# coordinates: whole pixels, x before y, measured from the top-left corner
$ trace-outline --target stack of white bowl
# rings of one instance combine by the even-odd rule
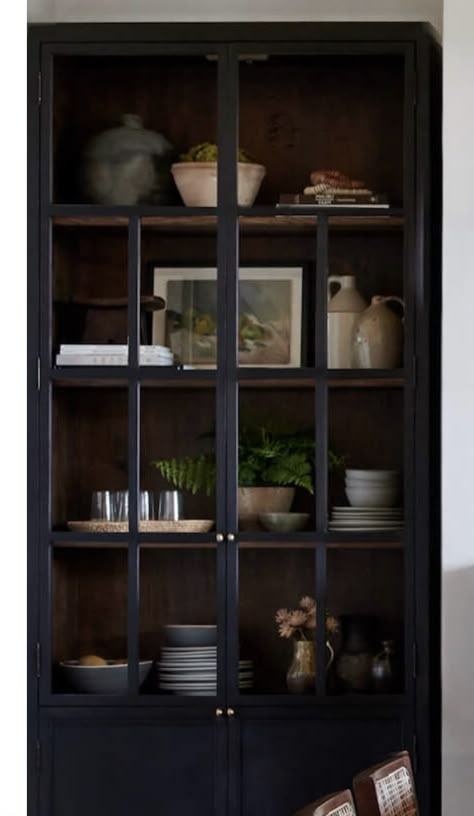
[[[345,469],[345,483],[346,495],[352,507],[381,507],[388,508],[396,506],[400,496],[400,475],[398,470],[354,469]]]
[[[347,469],[345,473],[345,491],[350,507],[334,507],[329,527],[330,530],[385,530],[398,529],[403,526],[403,511],[399,505],[400,495],[400,474],[398,470],[356,469]]]

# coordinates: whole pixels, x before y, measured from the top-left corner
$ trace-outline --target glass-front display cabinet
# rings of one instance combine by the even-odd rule
[[[436,766],[437,624],[432,590],[437,574],[438,257],[436,240],[437,50],[423,25],[292,25],[40,27],[31,28],[30,335],[30,490],[30,641],[35,669],[32,676],[30,816],[95,814],[120,816],[153,806],[160,814],[286,816],[330,790],[349,786],[355,772],[396,750],[410,750],[421,800],[429,813],[429,770]]]

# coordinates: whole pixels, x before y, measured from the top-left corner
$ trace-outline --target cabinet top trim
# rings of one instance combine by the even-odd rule
[[[266,42],[350,41],[411,41],[429,38],[438,39],[435,29],[429,22],[326,22],[309,21],[305,22],[211,23],[202,22],[170,23],[165,22],[147,23],[58,23],[54,24],[32,23],[28,25],[29,39],[38,43],[73,42],[135,42],[151,43],[160,41],[230,43],[251,41]]]

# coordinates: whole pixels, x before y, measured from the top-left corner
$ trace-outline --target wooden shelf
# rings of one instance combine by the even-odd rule
[[[92,366],[79,366],[75,367],[55,367],[50,370],[50,378],[56,387],[109,387],[126,386],[131,378],[131,369],[127,366],[114,366],[110,367]],[[176,367],[144,366],[138,368],[138,378],[144,387],[156,387],[173,389],[180,388],[214,388],[216,383],[216,372],[205,369],[186,370]]]
[[[250,369],[240,368],[238,372],[239,388],[256,388],[260,389],[283,388],[294,389],[315,387],[318,383],[327,382],[330,388],[402,388],[405,382],[402,370],[386,371],[361,371],[358,377],[354,371],[318,371],[312,368],[290,369],[254,368]],[[55,385],[61,387],[107,387],[125,386],[132,377],[130,366],[72,366],[50,368],[50,378]],[[208,369],[183,369],[179,367],[143,366],[138,368],[138,378],[145,387],[158,386],[164,388],[209,388],[216,386],[216,371]]]
[[[142,229],[168,233],[191,234],[212,233],[217,231],[217,215],[190,214],[188,208],[176,207],[176,215],[169,214],[169,207],[166,214],[146,215],[138,208],[124,208],[124,215],[110,210],[110,214],[92,206],[71,207],[71,214],[67,213],[68,205],[56,205],[53,209],[52,220],[53,226],[82,228],[105,227],[127,227],[130,216],[135,215],[141,217]],[[265,208],[266,215],[250,214],[239,216],[239,228],[242,233],[265,234],[297,234],[314,232],[318,225],[318,215],[273,212],[271,208]],[[404,219],[396,209],[396,215],[347,215],[329,214],[329,228],[341,231],[360,231],[399,230],[404,226]]]
[[[72,549],[91,549],[128,548],[129,535],[125,533],[115,533],[101,534],[54,531],[51,535],[51,542],[55,548]],[[187,549],[216,548],[215,533],[205,534],[156,534],[138,533],[140,548],[166,548]]]

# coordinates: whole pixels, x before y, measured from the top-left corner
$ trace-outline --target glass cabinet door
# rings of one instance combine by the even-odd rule
[[[216,206],[216,186],[213,203],[203,203],[199,198],[199,181],[196,189],[193,171],[183,167],[183,161],[194,165],[216,160],[215,147],[217,140],[217,54],[189,53],[185,46],[176,54],[160,53],[158,43],[154,53],[138,55],[124,45],[117,54],[99,55],[93,45],[83,47],[84,53],[55,55],[53,59],[52,186],[50,201],[56,204],[81,204],[107,206],[182,206],[184,192],[185,206]],[[215,181],[215,174],[205,173],[207,182]]]

